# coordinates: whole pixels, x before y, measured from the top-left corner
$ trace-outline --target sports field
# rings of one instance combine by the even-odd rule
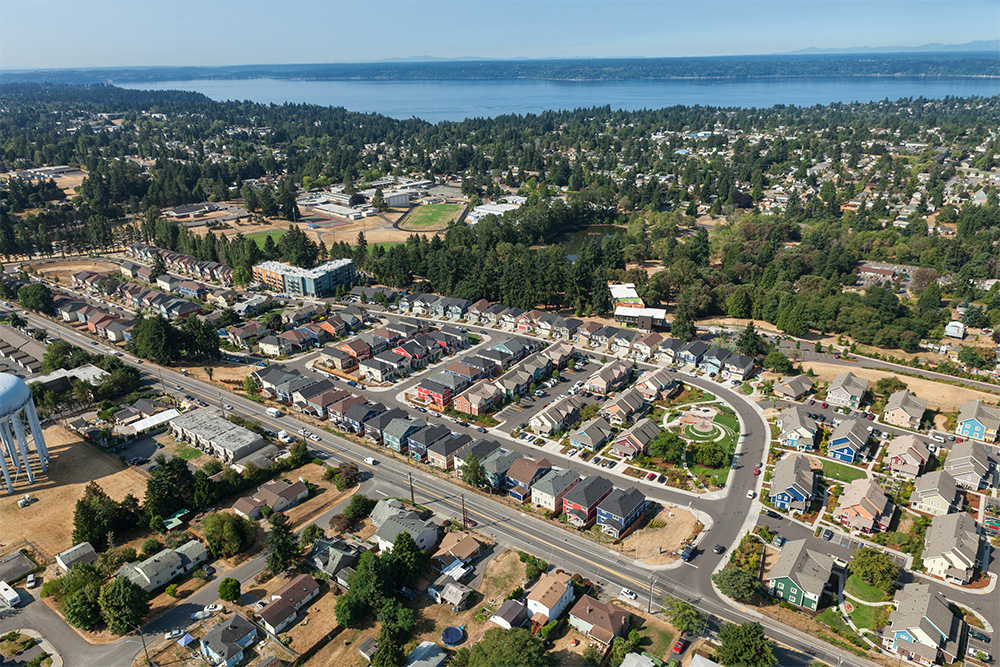
[[[431,204],[415,207],[400,226],[405,229],[416,229],[445,228],[449,223],[457,220],[464,207],[460,204]]]
[[[277,243],[281,237],[287,233],[287,230],[281,229],[274,229],[276,230],[254,232],[246,235],[245,236],[255,241],[259,248],[263,249],[267,236],[271,235],[275,243]]]

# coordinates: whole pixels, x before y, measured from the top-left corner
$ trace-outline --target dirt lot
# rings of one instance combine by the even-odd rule
[[[362,667],[369,664],[359,653],[357,647],[365,638],[377,635],[377,630],[372,622],[368,621],[363,627],[345,629],[314,655],[304,664],[308,667]]]
[[[336,618],[334,609],[337,601],[336,584],[332,590],[328,589],[308,604],[308,613],[304,610],[300,610],[299,617],[293,626],[282,633],[281,637],[289,637],[288,647],[300,654],[306,652],[337,628]],[[282,580],[282,585],[287,582]]]
[[[638,536],[638,552],[640,561],[653,565],[661,565],[674,562],[678,557],[674,552],[679,550],[682,541],[690,537],[694,531],[697,521],[691,513],[682,509],[675,508],[661,513],[655,519],[666,524],[662,527],[656,528],[646,527],[627,537],[616,545],[606,545],[626,555],[634,558],[636,554],[636,536]]]
[[[491,606],[495,609],[501,604],[506,596],[515,588],[522,583],[526,567],[521,563],[517,551],[505,551],[499,555],[487,565],[479,591],[483,597],[482,604]]]
[[[117,264],[105,261],[88,260],[76,260],[61,262],[54,262],[42,263],[33,265],[38,274],[65,285],[70,285],[73,274],[87,270],[102,273],[110,274],[119,272],[120,268]]]
[[[761,578],[765,582],[768,574],[777,562],[780,555],[780,550],[769,546],[764,546],[764,560]]]
[[[313,214],[323,218],[329,218],[334,222],[333,226],[308,229],[308,223],[294,223],[317,243],[322,240],[329,248],[332,243],[344,241],[354,245],[359,231],[364,231],[368,243],[397,242],[404,241],[414,231],[398,230],[392,226],[403,216],[404,210],[388,210],[376,216],[354,221],[341,221],[325,213],[304,209],[304,214]],[[278,219],[268,219],[261,223],[257,223],[251,220],[243,219],[239,221],[230,221],[221,226],[211,228],[216,234],[224,232],[230,237],[239,231],[245,234],[274,230],[287,230],[290,223],[286,220]],[[204,235],[208,228],[203,226],[189,228],[195,234]],[[437,232],[422,232],[432,234]]]
[[[305,501],[285,512],[295,529],[301,528],[333,507],[346,500],[361,488],[359,484],[343,491],[338,491],[333,483],[325,481],[323,477],[326,467],[314,463],[310,463],[287,474],[286,479],[292,483],[300,477],[318,487],[317,492]],[[328,526],[319,526],[325,530]]]
[[[130,492],[140,499],[144,496],[147,476],[136,469],[123,466],[116,457],[104,453],[61,426],[52,426],[43,430],[51,461],[48,472],[43,474],[38,467],[34,484],[28,484],[24,476],[19,480],[14,494],[0,496],[0,523],[3,527],[1,538],[3,544],[16,544],[28,539],[50,562],[59,553],[72,546],[72,516],[76,502],[82,495],[87,482],[96,481],[113,499],[120,500]],[[24,493],[39,498],[37,502],[24,509],[18,508],[16,502]]]
[[[236,381],[242,383],[244,378],[250,374],[256,367],[251,365],[241,365],[222,362],[215,363],[196,366],[190,366],[186,369],[190,376],[204,382],[223,382],[229,380]],[[211,368],[212,380],[209,380],[206,368]]]
[[[897,377],[906,384],[909,390],[918,396],[928,401],[928,408],[944,411],[958,410],[962,403],[974,400],[979,400],[991,405],[996,403],[998,398],[996,394],[976,390],[969,388],[956,386],[922,378],[917,378],[906,375],[897,375],[888,371],[860,368],[851,368],[854,374],[873,383],[882,378]],[[804,368],[811,369],[822,380],[830,381],[837,375],[846,369],[842,366],[811,361],[802,363]]]

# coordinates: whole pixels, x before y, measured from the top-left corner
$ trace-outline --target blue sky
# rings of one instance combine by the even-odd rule
[[[577,0],[487,1],[482,0],[401,2],[384,0],[317,1],[293,0],[127,0],[0,0],[0,69],[343,62],[365,62],[416,56],[505,58],[706,56],[786,52],[811,47],[850,47],[955,43],[1000,39],[1000,4],[995,0],[793,0],[590,2]]]

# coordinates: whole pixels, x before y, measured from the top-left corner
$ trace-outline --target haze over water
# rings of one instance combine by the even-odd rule
[[[362,81],[318,81],[263,79],[170,81],[114,84],[129,89],[176,89],[200,92],[215,100],[249,100],[261,103],[306,103],[327,106],[341,106],[351,111],[373,112],[400,119],[417,117],[433,123],[510,114],[520,114],[608,105],[613,108],[629,110],[661,108],[676,105],[738,107],[769,107],[777,104],[806,106],[914,97],[939,98],[950,96],[991,96],[1000,94],[1000,79],[902,77],[892,78],[841,77],[837,78],[787,78],[740,80],[595,81],[577,82],[536,80]]]

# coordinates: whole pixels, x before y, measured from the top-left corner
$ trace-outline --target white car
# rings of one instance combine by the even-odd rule
[[[309,436],[310,440],[312,440],[318,442],[320,441],[320,437],[314,434],[310,434]]]
[[[175,629],[165,634],[164,639],[169,640],[178,637],[182,636],[184,634],[184,630],[180,629]]]
[[[749,489],[747,492],[746,497],[749,499],[753,499],[756,495],[755,491],[753,489]]]
[[[222,605],[216,604],[211,604],[204,607],[203,611],[210,613],[221,611],[223,609]]]
[[[300,436],[302,436],[306,435],[306,433],[305,429],[300,428],[297,432]]]
[[[633,590],[624,587],[621,591],[621,597],[623,597],[632,600],[637,600],[637,595]]]
[[[377,460],[375,458],[371,457],[368,457],[364,458],[364,463],[374,466],[377,464]]]
[[[196,621],[205,619],[211,616],[211,612],[206,611],[202,609],[201,611],[195,612],[190,616],[191,620],[195,620]]]

